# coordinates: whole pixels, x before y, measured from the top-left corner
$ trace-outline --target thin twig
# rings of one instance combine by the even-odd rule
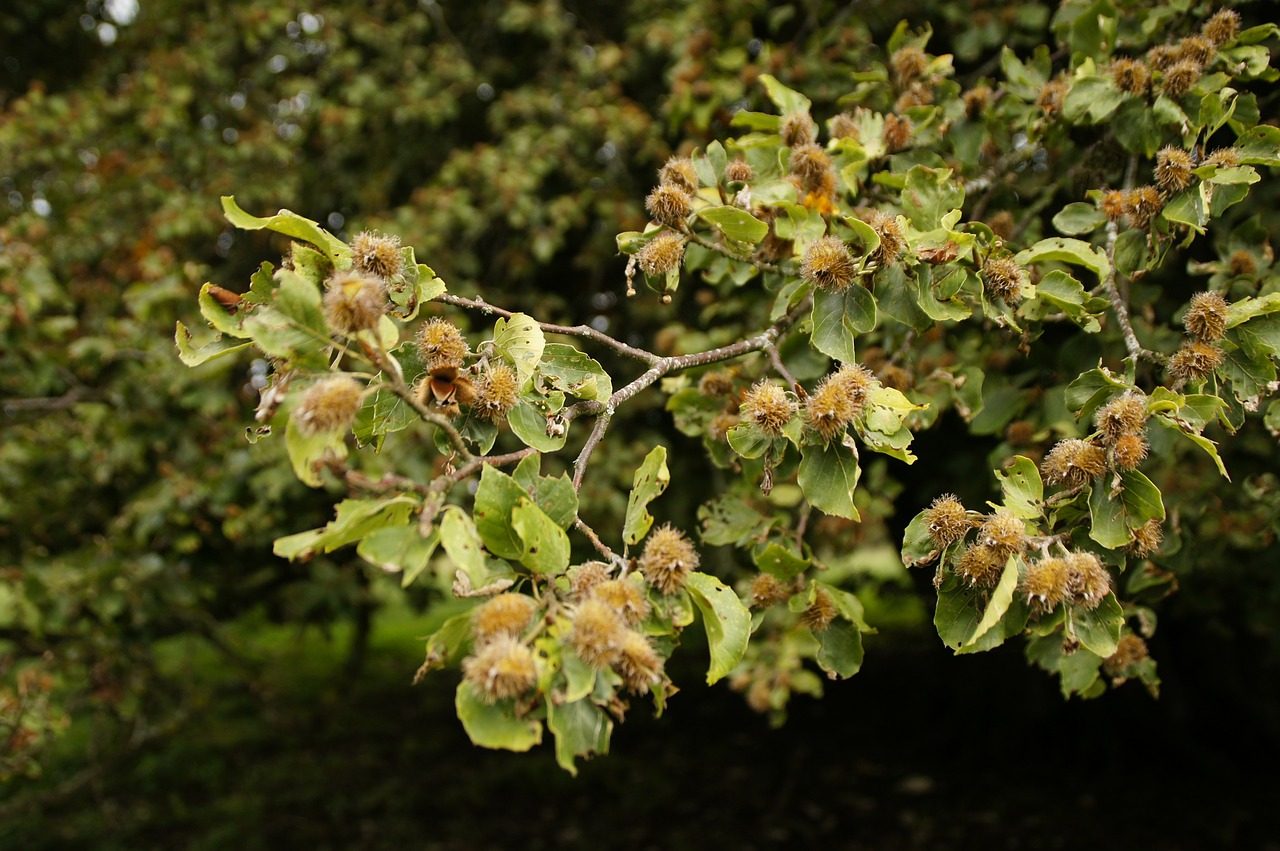
[[[1127,301],[1122,297],[1116,285],[1115,248],[1118,236],[1118,228],[1115,222],[1108,222],[1106,228],[1107,236],[1106,253],[1108,268],[1103,284],[1117,319],[1129,356],[1135,360],[1145,360],[1155,363],[1166,363],[1167,357],[1143,348],[1137,339],[1132,325]]]
[[[576,491],[580,489],[588,462],[601,440],[617,407],[657,381],[667,373],[729,360],[754,352],[766,350],[810,307],[811,301],[807,297],[794,306],[786,314],[764,330],[749,338],[730,345],[697,353],[661,358],[643,374],[614,393],[604,405],[590,434],[574,464],[573,484]]]
[[[703,247],[721,254],[732,259],[747,263],[763,272],[780,274],[784,271],[780,266],[749,257],[745,257],[733,252],[725,246],[715,241],[709,239],[691,229],[686,229],[685,234],[690,240]]]
[[[588,325],[568,326],[550,323],[538,322],[534,321],[544,332],[589,338],[613,349],[623,355],[651,364],[655,363],[660,359],[658,355],[626,344]],[[446,293],[438,296],[435,301],[510,318],[515,312],[492,305],[480,298],[472,299]]]
[[[579,517],[575,515],[574,525],[611,564],[625,570],[627,562],[604,544],[597,533]]]
[[[787,368],[782,360],[776,345],[772,343],[765,347],[765,351],[769,356],[775,371],[789,383],[793,390],[800,385],[795,377]]]

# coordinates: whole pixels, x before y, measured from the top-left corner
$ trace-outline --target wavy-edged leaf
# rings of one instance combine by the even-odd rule
[[[727,675],[741,660],[746,650],[751,628],[751,615],[736,594],[715,577],[704,573],[694,572],[689,575],[685,586],[694,604],[701,613],[709,644],[711,662],[707,676],[707,683],[712,684]]]

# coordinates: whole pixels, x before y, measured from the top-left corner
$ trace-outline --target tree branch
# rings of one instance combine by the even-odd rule
[[[660,359],[658,355],[626,344],[598,330],[587,325],[568,326],[541,322],[534,321],[544,332],[589,338],[626,356],[652,365]],[[447,293],[438,296],[435,300],[444,303],[510,318],[514,312],[487,303],[481,298],[471,299]]]

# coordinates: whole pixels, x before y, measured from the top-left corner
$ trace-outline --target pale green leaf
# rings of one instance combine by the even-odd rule
[[[707,683],[712,684],[727,675],[740,661],[746,650],[751,628],[751,614],[735,594],[716,577],[701,572],[693,572],[689,576],[685,587],[702,616],[710,650],[711,662],[707,676]]]
[[[653,518],[647,509],[648,504],[664,492],[670,481],[670,473],[666,463],[667,451],[664,446],[656,446],[647,456],[634,475],[633,486],[629,496],[623,530],[623,540],[629,545],[634,545],[644,538],[653,524]]]
[[[472,743],[481,747],[523,752],[539,744],[542,738],[542,723],[534,719],[514,717],[514,708],[508,704],[488,704],[476,693],[470,682],[464,680],[458,686],[455,699],[456,713]]]

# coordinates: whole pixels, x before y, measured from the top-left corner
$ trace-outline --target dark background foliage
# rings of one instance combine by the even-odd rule
[[[954,52],[962,82],[990,72],[984,60],[1003,44],[1028,53],[1052,10],[1042,3],[448,3],[336,2],[305,12],[283,4],[144,0],[132,19],[126,4],[32,2],[0,17],[0,642],[8,697],[62,734],[10,740],[12,768],[44,777],[8,780],[0,842],[18,847],[475,847],[568,844],[681,847],[718,835],[759,847],[824,839],[841,847],[1060,847],[1068,839],[1192,848],[1263,838],[1250,779],[1278,747],[1275,440],[1260,429],[1235,443],[1226,462],[1244,480],[1224,488],[1207,467],[1178,498],[1188,509],[1183,550],[1167,563],[1181,589],[1164,607],[1154,643],[1165,691],[1156,703],[1132,685],[1101,702],[1061,704],[1055,687],[1007,647],[990,658],[952,660],[927,629],[892,631],[870,642],[868,670],[818,703],[798,703],[788,728],[772,732],[729,691],[687,687],[665,719],[630,718],[608,756],[571,782],[546,759],[473,752],[455,726],[447,680],[409,689],[427,592],[402,600],[351,555],[294,566],[270,555],[272,538],[328,520],[334,496],[299,486],[277,444],[244,440],[256,400],[251,364],[231,359],[190,371],[173,357],[174,320],[196,325],[194,293],[205,279],[238,286],[283,244],[227,226],[216,203],[226,193],[257,214],[286,206],[347,236],[370,226],[398,234],[458,292],[474,292],[549,321],[607,320],[613,334],[645,340],[674,318],[651,301],[624,302],[614,232],[644,225],[642,200],[665,156],[727,134],[730,110],[762,102],[756,77],[769,72],[814,99],[816,114],[831,115],[867,45],[883,42],[901,17],[935,28],[932,53]],[[893,534],[948,481],[985,481],[997,437],[957,440],[962,423],[920,436],[916,454],[940,460],[908,471],[888,525]],[[637,461],[650,434],[670,429],[658,397],[623,432]],[[677,303],[675,319],[696,330],[705,306],[696,294]],[[690,514],[708,493],[687,487],[662,510]],[[1274,177],[1249,202],[1274,225]],[[1203,245],[1198,260],[1215,261],[1228,247]],[[1263,119],[1278,107],[1274,92],[1261,100]],[[1014,193],[992,203],[1017,210]]]

